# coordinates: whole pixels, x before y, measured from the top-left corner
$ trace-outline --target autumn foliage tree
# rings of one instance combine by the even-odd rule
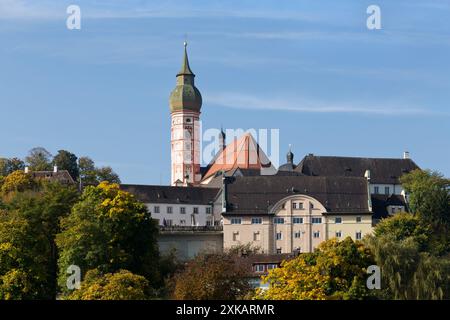
[[[114,273],[103,274],[97,269],[88,271],[79,290],[75,290],[66,298],[69,300],[146,300],[152,297],[153,293],[148,280],[142,276],[134,274],[126,270],[120,270]]]
[[[159,255],[156,241],[157,227],[145,205],[137,200],[132,194],[122,191],[117,184],[104,182],[96,187],[90,186],[85,189],[80,200],[73,208],[69,216],[61,221],[62,231],[57,237],[57,242],[60,253],[59,264],[59,283],[62,291],[68,294],[66,286],[67,268],[71,265],[76,265],[80,267],[83,273],[95,269],[104,274],[117,272],[123,269],[145,277],[152,282],[159,281],[158,264]]]
[[[27,190],[31,190],[36,184],[36,180],[35,182],[30,175],[26,174],[22,171],[15,171],[10,174],[3,179],[0,191],[3,197],[12,192],[22,192]]]
[[[337,299],[362,299],[371,298],[372,294],[366,287],[366,269],[375,262],[370,252],[361,242],[355,242],[349,237],[339,242],[336,238],[323,242],[314,253],[304,253],[293,259],[283,262],[280,268],[272,269],[263,279],[270,287],[266,290],[259,290],[256,295],[256,299],[283,300],[314,300]]]
[[[30,176],[20,171],[16,171],[6,177],[0,199],[0,299],[54,299],[56,295],[56,265],[57,255],[55,243],[55,236],[59,231],[59,219],[69,213],[72,205],[77,200],[78,194],[76,189],[69,186],[64,186],[56,183],[38,182],[32,180]]]
[[[176,274],[173,279],[173,298],[180,300],[234,300],[245,297],[251,289],[248,280],[249,270],[239,263],[239,259],[236,255],[227,253],[202,253],[187,263],[184,269]]]

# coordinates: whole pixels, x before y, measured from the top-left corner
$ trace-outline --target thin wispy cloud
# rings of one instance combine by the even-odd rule
[[[230,108],[239,109],[273,111],[281,111],[307,113],[326,113],[335,114],[339,113],[348,114],[359,114],[389,116],[409,116],[432,115],[437,115],[439,114],[426,108],[410,107],[404,107],[404,104],[383,103],[379,105],[374,105],[370,103],[356,103],[354,102],[346,103],[317,101],[317,100],[294,97],[287,99],[280,99],[255,96],[237,93],[205,93],[205,101],[208,105]]]
[[[405,43],[422,45],[432,43],[442,45],[450,45],[449,33],[424,32],[411,32],[399,29],[392,28],[389,30],[380,30],[376,32],[369,32],[366,30],[355,29],[354,31],[342,31],[334,29],[322,30],[313,29],[298,31],[292,30],[288,31],[250,32],[196,32],[190,33],[193,35],[215,37],[250,39],[266,41],[276,40],[293,41],[314,41],[341,42],[379,43],[396,44]]]
[[[0,19],[46,19],[53,19],[59,16],[63,16],[65,14],[64,10],[60,15],[58,12],[53,6],[48,5],[48,2],[44,1],[38,1],[12,0],[0,0]]]
[[[81,7],[83,17],[90,19],[112,19],[173,18],[215,18],[219,17],[240,18],[250,18],[261,19],[314,21],[320,18],[316,15],[301,12],[288,10],[258,9],[251,8],[245,9],[236,7],[231,4],[223,5],[219,2],[212,1],[203,3],[199,3],[187,1],[129,1],[125,2],[120,0],[99,2],[77,1],[75,4],[70,1],[54,1],[42,0],[38,1],[24,0],[0,0],[0,19],[63,19],[66,14],[65,10],[68,5],[76,4]]]

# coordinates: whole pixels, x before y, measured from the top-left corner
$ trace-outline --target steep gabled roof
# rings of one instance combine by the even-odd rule
[[[227,171],[239,169],[244,170],[259,170],[262,168],[273,168],[268,157],[260,147],[251,134],[248,133],[243,135],[240,139],[235,139],[222,150],[218,154],[208,166],[207,170],[203,177],[204,180],[221,171]]]
[[[371,174],[371,183],[390,184],[399,184],[399,179],[402,175],[419,168],[412,159],[366,158],[350,157],[322,156],[308,155],[301,161],[295,170],[309,176],[329,176],[342,177],[346,176],[351,177],[363,177],[366,170],[370,170]]]
[[[60,170],[56,172],[52,171],[30,171],[30,175],[35,179],[39,179],[46,180],[54,182],[58,182],[64,184],[75,184],[75,182],[68,171],[66,170]]]
[[[184,203],[189,204],[201,204],[208,205],[212,200],[213,202],[220,189],[212,188],[186,187],[163,186],[149,185],[137,185],[123,184],[119,186],[123,190],[135,195],[136,198],[142,202],[147,203],[169,203],[180,204]]]

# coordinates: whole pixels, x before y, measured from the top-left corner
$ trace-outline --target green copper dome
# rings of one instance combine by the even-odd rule
[[[170,95],[170,111],[172,112],[184,110],[189,110],[199,112],[201,108],[202,104],[202,97],[199,90],[193,85],[177,85]]]
[[[185,49],[183,62],[182,67],[177,76],[177,85],[170,95],[169,103],[170,107],[170,112],[174,112],[178,111],[187,110],[198,112],[200,111],[202,104],[202,97],[200,91],[195,87],[195,83],[194,81],[195,75],[190,68],[189,63],[186,45],[188,44],[185,43]]]

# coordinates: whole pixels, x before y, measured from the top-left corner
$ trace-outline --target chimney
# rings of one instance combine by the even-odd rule
[[[410,155],[409,151],[405,151],[403,154],[403,159],[410,159]]]
[[[24,170],[24,171],[27,175],[29,172],[29,168],[27,165]]]
[[[370,170],[366,170],[364,176],[369,182],[371,178],[371,172]]]
[[[53,172],[56,173],[58,172],[58,167],[55,165],[53,169]]]

